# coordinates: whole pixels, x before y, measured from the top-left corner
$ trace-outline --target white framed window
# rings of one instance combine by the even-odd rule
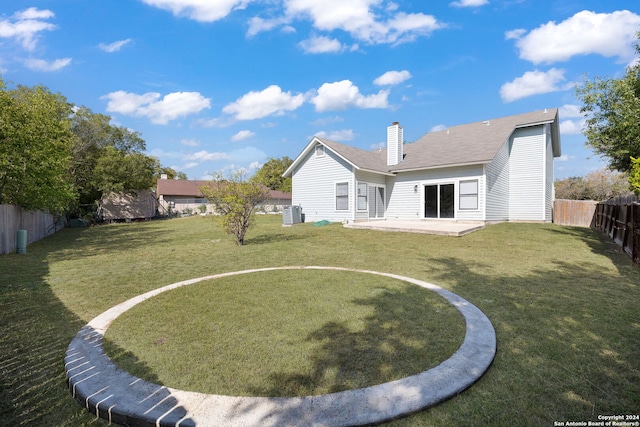
[[[336,184],[335,190],[336,198],[336,210],[340,211],[349,210],[349,186],[348,182],[341,182]]]
[[[459,210],[478,210],[478,179],[474,180],[467,180],[459,182]]]
[[[315,156],[317,157],[321,157],[325,155],[324,145],[319,144],[315,146]]]
[[[366,183],[360,183],[360,181],[357,185],[357,209],[361,211],[366,211],[368,208],[368,187]]]

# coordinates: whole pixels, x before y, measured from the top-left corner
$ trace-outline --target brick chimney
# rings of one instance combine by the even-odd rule
[[[387,128],[387,165],[391,166],[399,164],[403,159],[403,128],[399,124],[399,122],[393,122],[392,125]]]

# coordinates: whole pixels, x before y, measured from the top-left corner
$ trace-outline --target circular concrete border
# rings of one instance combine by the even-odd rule
[[[455,396],[478,380],[487,370],[495,357],[496,349],[495,331],[489,319],[475,306],[461,297],[436,285],[404,276],[365,270],[335,267],[305,266],[292,266],[246,270],[214,275],[178,282],[140,295],[111,308],[90,321],[71,342],[66,352],[65,365],[68,384],[73,397],[94,414],[118,424],[182,426],[270,426],[293,425],[318,426],[352,426],[378,423],[422,410]],[[106,330],[117,317],[134,306],[160,293],[202,281],[241,274],[284,269],[325,269],[381,275],[418,285],[438,293],[459,310],[466,322],[466,334],[463,343],[451,357],[436,367],[402,379],[365,388],[323,395],[287,398],[249,397],[214,395],[178,390],[147,382],[131,375],[116,366],[103,351],[102,342]]]

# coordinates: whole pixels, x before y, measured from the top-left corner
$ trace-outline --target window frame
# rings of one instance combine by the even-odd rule
[[[336,182],[334,186],[335,194],[335,211],[345,212],[350,210],[349,205],[349,181],[342,181],[340,182]],[[340,194],[339,190],[339,186],[346,186],[346,191],[343,190],[344,194]],[[341,202],[346,206],[344,208],[340,208],[342,207]]]
[[[458,187],[458,209],[468,211],[479,210],[479,179],[470,179],[468,180],[460,180]],[[475,187],[474,192],[470,192],[465,188],[463,189],[464,184],[470,184],[475,182]],[[475,205],[472,207],[467,207],[470,201],[475,200]],[[462,201],[465,200],[465,202]]]
[[[325,149],[324,145],[320,144],[317,144],[314,149],[315,158],[316,157],[324,157],[325,155]]]
[[[357,210],[363,212],[367,212],[369,208],[368,201],[368,184],[365,182],[358,182],[356,191],[357,203]],[[364,207],[361,207],[361,201],[364,200]],[[365,194],[361,194],[361,189],[364,188],[363,193]]]

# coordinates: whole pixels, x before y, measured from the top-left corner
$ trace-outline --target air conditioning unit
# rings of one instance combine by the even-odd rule
[[[302,215],[301,210],[302,212],[301,206],[297,205],[291,206],[285,206],[283,210],[283,225],[291,225],[303,222],[302,221]]]

